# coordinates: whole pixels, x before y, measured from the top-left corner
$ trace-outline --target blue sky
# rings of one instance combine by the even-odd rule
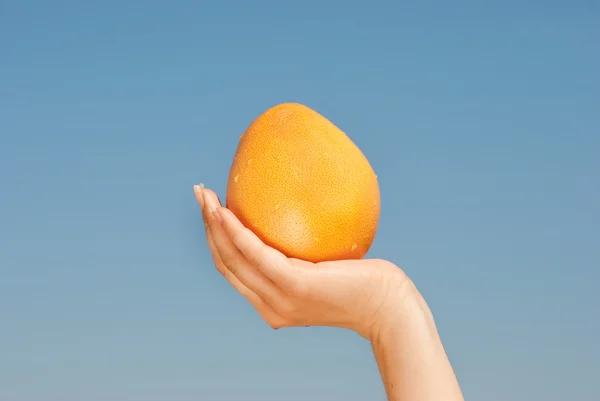
[[[271,1],[233,2],[153,1],[57,2],[3,0],[0,7],[0,399],[9,401],[298,400],[354,401],[384,399],[384,393],[368,343],[349,331],[326,328],[271,330],[214,269],[204,241],[202,222],[191,186],[202,181],[224,197],[227,174],[240,134],[263,111],[279,102],[300,101],[331,119],[359,145],[378,174],[382,193],[382,218],[370,256],[394,261],[412,277],[429,303],[467,399],[487,401],[599,400],[600,276],[600,74],[600,9],[596,1],[413,2]]]

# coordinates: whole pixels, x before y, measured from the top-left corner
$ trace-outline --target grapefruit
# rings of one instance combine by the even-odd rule
[[[246,227],[253,231],[262,241],[289,257],[315,262],[348,259],[361,259],[366,255],[374,240],[380,216],[380,192],[377,177],[366,157],[349,137],[325,117],[307,106],[296,103],[283,103],[268,109],[251,123],[241,137],[230,169],[226,194],[226,205]]]

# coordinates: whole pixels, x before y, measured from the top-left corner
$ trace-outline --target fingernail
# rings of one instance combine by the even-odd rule
[[[201,208],[204,209],[204,203],[205,205],[204,198],[204,185],[201,183],[197,185],[194,185],[194,191],[195,193],[200,195],[198,198],[199,203]]]

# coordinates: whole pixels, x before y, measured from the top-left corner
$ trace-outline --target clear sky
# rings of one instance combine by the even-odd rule
[[[202,181],[224,197],[227,174],[240,135],[258,114],[279,102],[302,102],[330,118],[359,145],[378,174],[383,195],[380,228],[369,256],[394,261],[412,277],[429,303],[467,399],[486,401],[584,401],[600,399],[600,62],[600,7],[596,1],[402,1],[392,2],[314,1],[81,1],[1,0],[0,5],[0,400],[19,401],[289,400],[342,401],[383,400],[385,395],[368,343],[349,331],[326,328],[303,328],[272,331],[214,269],[204,239],[203,226],[191,186]]]

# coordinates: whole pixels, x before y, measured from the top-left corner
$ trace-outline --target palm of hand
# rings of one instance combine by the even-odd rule
[[[253,233],[242,225],[232,212],[220,205],[217,196],[211,191],[195,186],[195,193],[203,212],[207,241],[215,266],[228,282],[252,304],[268,325],[275,329],[294,326],[333,326],[351,329],[368,338],[388,297],[388,290],[402,274],[394,265],[382,260],[349,260],[315,263],[285,257],[282,253],[266,245]]]

